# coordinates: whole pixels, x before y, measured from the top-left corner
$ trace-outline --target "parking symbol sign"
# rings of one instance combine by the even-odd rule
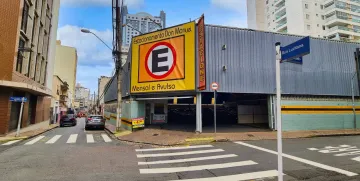
[[[172,73],[176,65],[176,52],[174,48],[170,43],[164,42],[161,42],[154,44],[149,50],[146,55],[145,66],[147,72],[152,78],[156,79],[160,79],[165,78]]]
[[[161,41],[144,44],[139,46],[138,73],[138,83],[153,82],[171,80],[180,80],[185,78],[185,57],[184,36],[181,36],[169,39]]]

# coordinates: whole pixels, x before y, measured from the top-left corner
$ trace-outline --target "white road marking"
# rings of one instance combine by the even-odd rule
[[[37,142],[45,137],[46,136],[39,136],[30,141],[24,144],[27,145],[31,145]]]
[[[105,134],[101,134],[101,135],[105,142],[112,142],[112,141],[109,137],[109,136]]]
[[[315,148],[307,148],[308,150],[313,151],[317,151],[319,149]]]
[[[140,169],[140,173],[143,174],[147,174],[166,173],[185,172],[188,171],[196,171],[210,169],[217,169],[234,167],[245,166],[249,165],[253,165],[257,164],[256,162],[249,160],[247,161],[236,162],[226,163],[216,164],[204,165],[194,166],[182,167],[164,168],[160,168],[144,169]]]
[[[207,160],[220,159],[224,158],[237,157],[237,155],[233,154],[228,154],[224,155],[212,156],[205,157],[191,158],[185,159],[167,160],[156,161],[148,162],[138,162],[138,165],[152,165],[157,164],[174,163],[178,163],[187,162],[196,161]]]
[[[46,142],[46,144],[52,144],[56,142],[61,136],[62,135],[55,135],[55,136]]]
[[[22,140],[11,140],[13,141],[9,141],[3,144],[1,144],[5,146],[6,145],[10,145],[20,141]]]
[[[286,154],[283,153],[283,157],[285,157],[294,160],[310,165],[321,168],[327,170],[336,172],[349,176],[355,176],[359,174],[352,172],[337,168],[319,163],[301,158]],[[234,143],[238,144],[252,148],[277,155],[277,152],[275,151],[260,147],[249,144],[242,142],[236,142]]]
[[[276,177],[278,173],[277,170],[270,170],[268,171],[263,171],[247,173],[234,175],[222,176],[215,177],[209,178],[188,179],[180,180],[183,181],[239,181],[248,180],[265,178],[272,177]],[[176,180],[171,180],[174,181],[178,181]]]
[[[163,148],[159,148],[143,149],[136,149],[135,151],[139,152],[142,151],[155,151],[170,150],[175,150],[186,149],[201,148],[205,148],[214,147],[211,145],[198,145],[196,146],[177,147]]]
[[[76,143],[77,138],[78,134],[71,134],[66,143]]]
[[[167,153],[151,154],[138,154],[137,156],[138,158],[149,157],[156,157],[173,156],[185,155],[198,154],[208,153],[221,152],[225,150],[219,149],[213,149],[211,150],[203,150],[195,151],[183,152]]]
[[[86,135],[87,141],[87,143],[94,143],[94,138],[92,134],[88,134]]]

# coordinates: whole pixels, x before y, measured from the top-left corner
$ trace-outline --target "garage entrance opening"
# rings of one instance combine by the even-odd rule
[[[216,101],[217,105],[216,107],[217,115],[217,132],[245,132],[264,131],[269,130],[268,106],[267,95],[251,94],[239,94],[221,93],[217,93]],[[203,103],[202,108],[203,132],[214,132],[214,116],[213,93],[203,93],[202,97]]]

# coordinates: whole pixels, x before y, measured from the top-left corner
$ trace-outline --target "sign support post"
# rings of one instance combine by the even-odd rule
[[[20,132],[20,127],[22,118],[23,108],[23,107],[25,100],[24,96],[21,101],[21,105],[19,117],[18,122],[17,128],[16,137],[18,137]]]
[[[216,136],[216,90],[214,90],[214,128],[215,138]]]
[[[281,92],[280,65],[281,57],[280,44],[281,46],[280,42],[278,42],[275,44],[276,52],[276,107],[277,115],[276,113],[277,137],[277,141],[278,161],[278,179],[279,181],[283,181],[283,169],[282,150],[282,129],[281,110]]]
[[[211,89],[214,90],[214,132],[216,138],[216,93],[219,87],[218,83],[214,82],[211,84]]]

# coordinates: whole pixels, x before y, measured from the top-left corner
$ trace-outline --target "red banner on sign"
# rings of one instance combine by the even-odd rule
[[[202,15],[198,22],[197,26],[198,28],[198,57],[199,55],[198,64],[198,70],[199,80],[198,89],[201,90],[205,90],[206,88],[206,70],[205,47],[205,30],[204,15]]]

